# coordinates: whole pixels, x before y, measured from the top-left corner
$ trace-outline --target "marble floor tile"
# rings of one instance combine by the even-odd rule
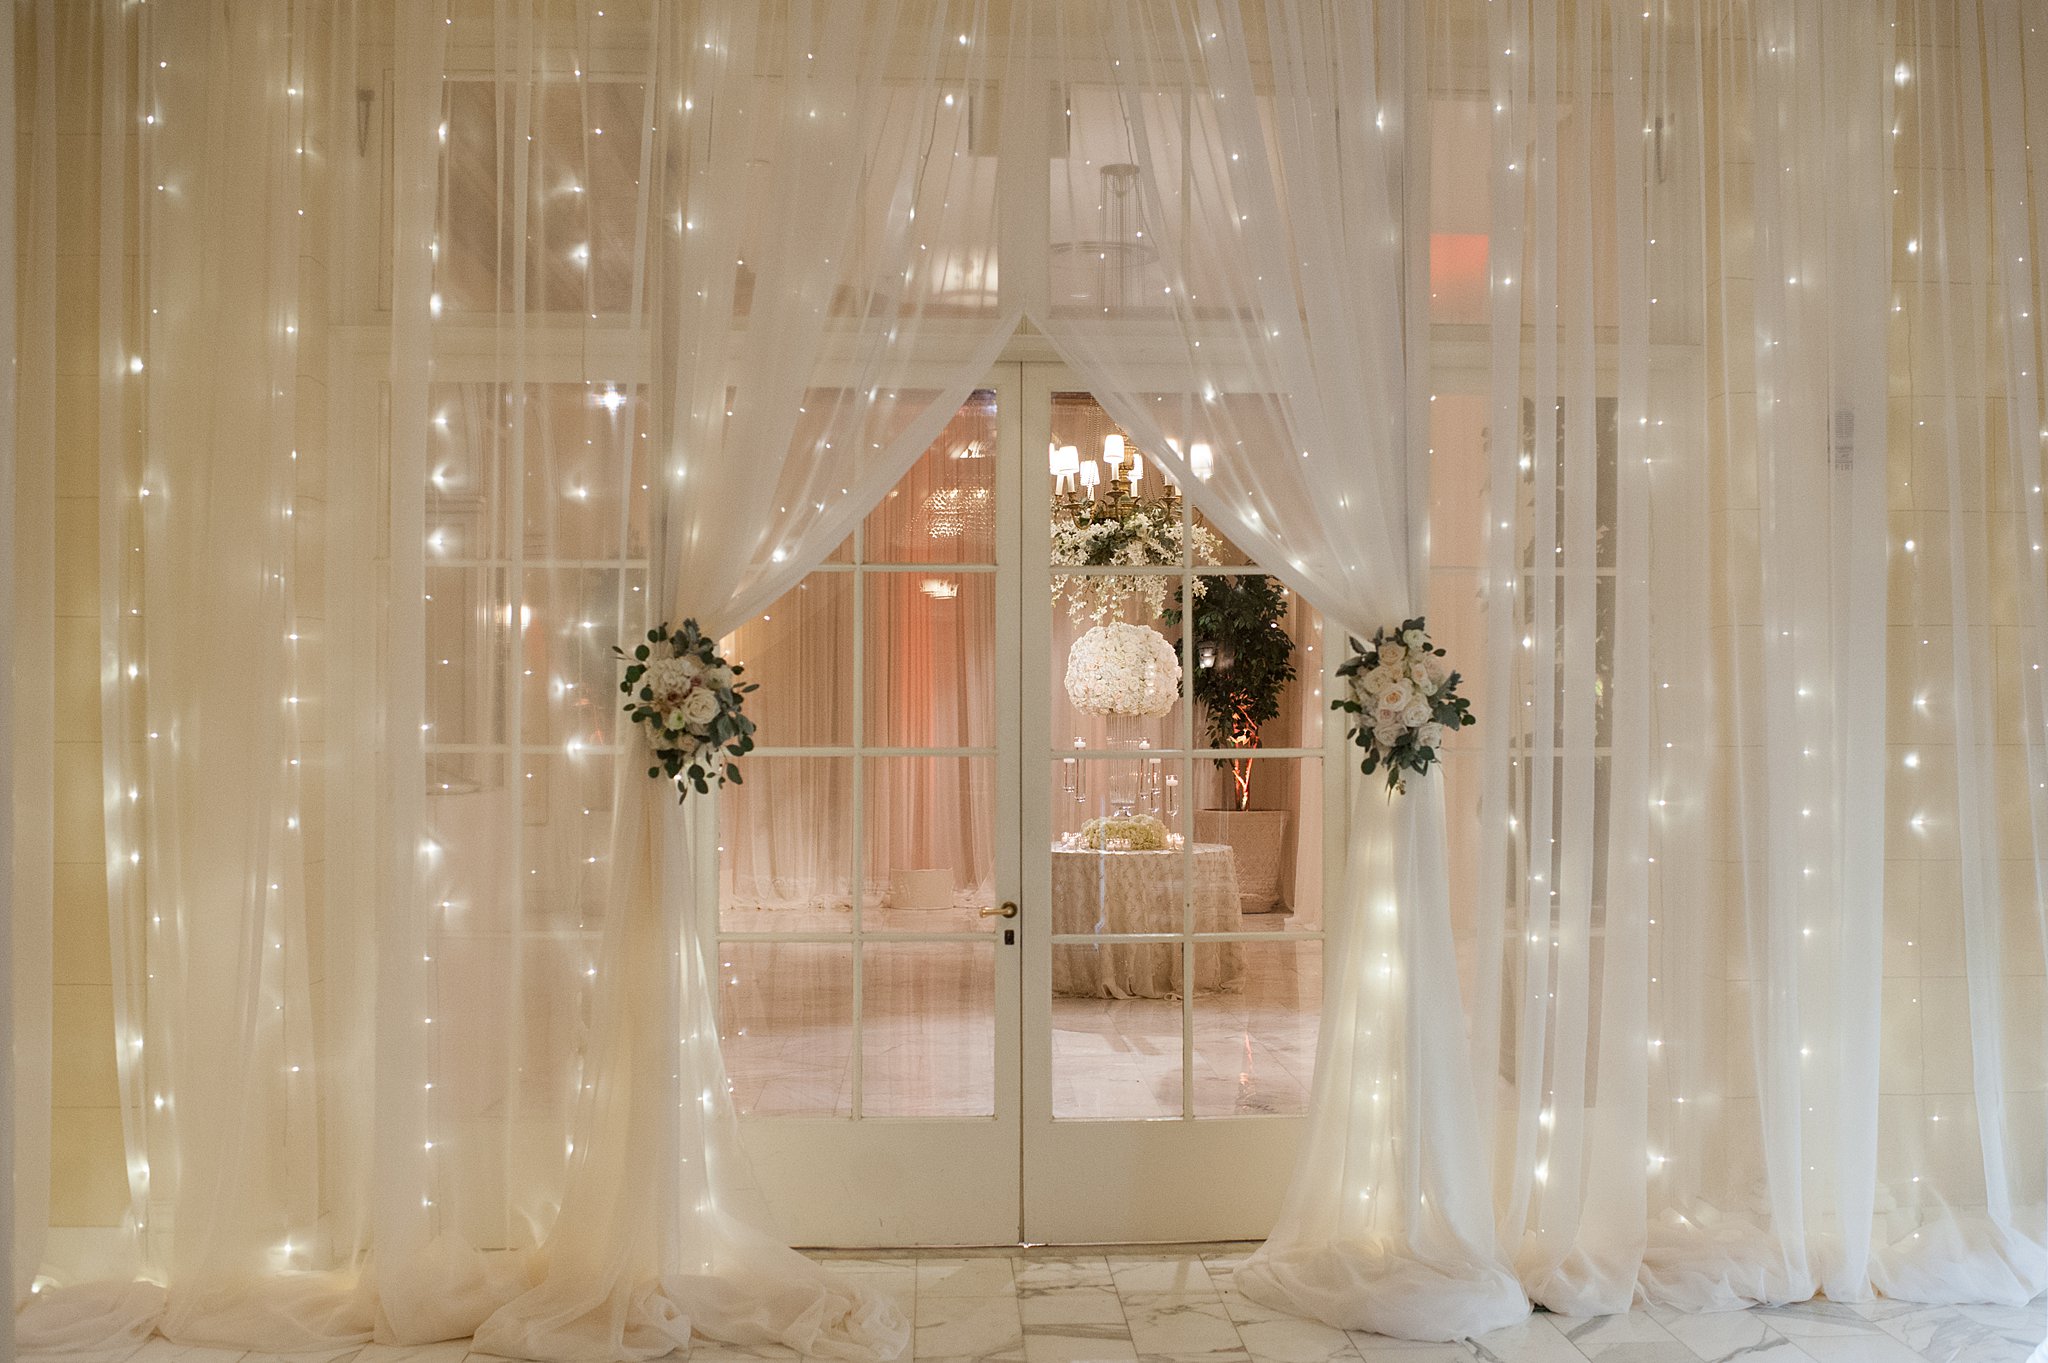
[[[1473,1363],[1474,1354],[1463,1344],[1398,1341],[1376,1336],[1366,1336],[1379,1341],[1376,1345],[1362,1343],[1355,1346],[1362,1363]]]
[[[1671,1334],[1649,1311],[1638,1309],[1624,1313],[1581,1317],[1551,1316],[1550,1320],[1554,1327],[1583,1352],[1591,1356],[1596,1347],[1603,1348],[1623,1343],[1660,1344],[1674,1342]]]
[[[1158,1257],[1110,1256],[1108,1264],[1118,1291],[1125,1294],[1136,1293],[1216,1293],[1217,1287],[1201,1257],[1193,1255]]]
[[[969,1296],[1012,1295],[1015,1290],[1014,1261],[1008,1257],[932,1257],[916,1259],[916,1279],[919,1301],[935,1296]]]
[[[1932,1363],[2023,1363],[2045,1334],[2040,1320],[2030,1310],[1989,1307],[1924,1307],[1881,1321],[1886,1332]]]
[[[1688,1313],[1659,1310],[1652,1312],[1668,1333],[1704,1363],[1795,1363],[1806,1363],[1807,1356],[1770,1328],[1751,1311]]]
[[[1112,1326],[1124,1331],[1127,1323],[1124,1300],[1112,1286],[1072,1284],[1030,1285],[1020,1283],[1017,1292],[1019,1310],[1026,1330],[1036,1326],[1088,1325]]]
[[[1056,1326],[1027,1332],[1024,1339],[1024,1363],[1138,1363],[1138,1355],[1129,1337],[1120,1332],[1114,1336],[1091,1332],[1092,1326]]]
[[[1879,1331],[1866,1336],[1826,1335],[1805,1337],[1796,1341],[1799,1348],[1818,1363],[1926,1363],[1924,1357],[1884,1332]]]
[[[1210,1358],[1244,1353],[1245,1346],[1221,1298],[1213,1293],[1176,1293],[1158,1294],[1121,1290],[1130,1337],[1141,1356],[1163,1355]]]
[[[929,1295],[920,1292],[917,1303],[913,1348],[915,1357],[997,1358],[1017,1356],[1025,1343],[1016,1297],[1011,1294],[993,1296]]]
[[[1015,1279],[1020,1293],[1053,1290],[1065,1287],[1090,1287],[1113,1288],[1113,1280],[1106,1257],[1100,1254],[1028,1251],[1015,1262]]]
[[[1358,1352],[1353,1340],[1344,1332],[1318,1322],[1285,1316],[1254,1306],[1261,1315],[1248,1319],[1240,1315],[1238,1305],[1227,1304],[1237,1324],[1238,1335],[1254,1358],[1269,1363],[1338,1363]]]
[[[1515,1325],[1479,1336],[1465,1343],[1477,1363],[1584,1363],[1585,1355],[1562,1334],[1551,1317],[1538,1313]]]

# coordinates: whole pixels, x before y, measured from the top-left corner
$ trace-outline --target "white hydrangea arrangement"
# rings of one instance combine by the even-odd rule
[[[1167,714],[1178,697],[1181,669],[1172,644],[1158,631],[1146,626],[1115,622],[1092,627],[1073,643],[1065,676],[1066,695],[1078,709],[1094,715],[1151,717]]]
[[[1366,753],[1360,768],[1368,775],[1384,769],[1389,792],[1405,792],[1405,775],[1425,773],[1440,756],[1445,734],[1475,723],[1468,700],[1455,694],[1462,675],[1439,662],[1446,650],[1435,647],[1427,635],[1425,619],[1404,620],[1397,630],[1378,630],[1369,647],[1351,640],[1352,656],[1337,669],[1349,692],[1332,701],[1331,707],[1360,717],[1348,734]]]
[[[1115,515],[1084,502],[1071,516],[1056,519],[1051,535],[1051,562],[1056,566],[1089,566],[1166,567],[1183,563],[1183,525],[1177,508],[1141,505]],[[1088,619],[1100,624],[1135,600],[1142,603],[1146,620],[1157,618],[1166,610],[1169,589],[1175,579],[1154,575],[1139,576],[1055,574],[1052,581],[1052,600],[1064,603],[1070,619],[1077,624]],[[1207,526],[1195,523],[1188,538],[1197,564],[1217,565],[1220,540]],[[1191,590],[1199,598],[1205,587],[1198,577]]]
[[[745,668],[727,662],[716,650],[715,641],[703,635],[694,619],[686,619],[679,630],[663,623],[648,631],[645,642],[635,647],[619,689],[630,698],[623,710],[649,731],[649,746],[659,765],[648,768],[649,778],[674,780],[681,800],[693,791],[705,794],[714,786],[742,781],[735,760],[752,750],[755,724],[743,714],[743,696],[758,689],[757,684],[738,681]],[[618,658],[629,657],[623,649],[613,646]]]
[[[1139,851],[1164,850],[1169,844],[1167,829],[1162,821],[1150,815],[1139,814],[1128,816],[1107,816],[1087,820],[1075,836],[1074,845],[1087,850]]]

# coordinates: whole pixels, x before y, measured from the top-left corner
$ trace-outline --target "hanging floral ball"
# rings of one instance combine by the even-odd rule
[[[1156,717],[1168,713],[1178,697],[1181,669],[1172,644],[1158,631],[1147,626],[1118,622],[1094,626],[1076,640],[1071,650],[1065,678],[1066,695],[1079,710],[1096,715]]]

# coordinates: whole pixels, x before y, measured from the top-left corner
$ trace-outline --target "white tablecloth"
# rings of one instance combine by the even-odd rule
[[[1180,849],[1153,851],[1098,851],[1055,847],[1051,853],[1052,922],[1055,934],[1177,933],[1183,930],[1183,855]],[[1058,994],[1104,997],[1175,997],[1182,987],[1181,945],[1170,943],[1056,944],[1053,948],[1053,990]],[[1231,847],[1198,843],[1192,848],[1194,927],[1197,932],[1234,931],[1240,927],[1239,895]],[[1231,991],[1242,984],[1242,947],[1233,941],[1197,945],[1195,986],[1198,992]]]

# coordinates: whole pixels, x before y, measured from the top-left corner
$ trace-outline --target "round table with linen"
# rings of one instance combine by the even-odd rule
[[[1183,848],[1148,851],[1103,851],[1055,846],[1051,852],[1052,929],[1057,934],[1177,933],[1183,931]],[[1054,943],[1053,948],[1053,992],[1062,995],[1120,998],[1171,998],[1183,992],[1181,943]],[[1238,887],[1231,847],[1219,844],[1196,844],[1191,848],[1195,932],[1236,931],[1240,925]],[[1196,992],[1230,991],[1242,987],[1243,953],[1237,942],[1208,942],[1196,946]]]

